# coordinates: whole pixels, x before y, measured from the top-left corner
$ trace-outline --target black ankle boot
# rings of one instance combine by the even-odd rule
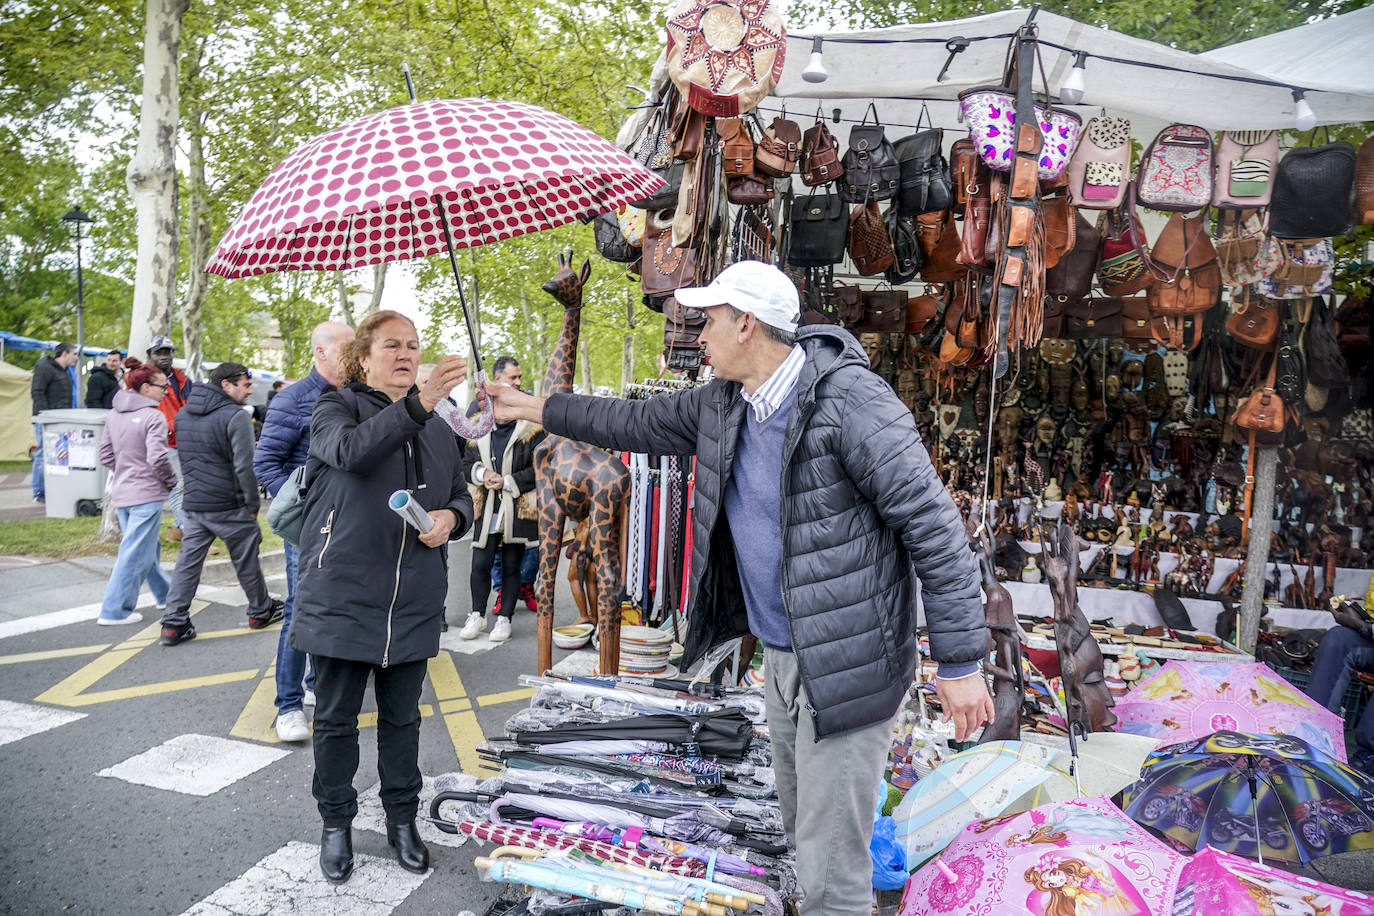
[[[349,880],[353,869],[353,854],[351,836],[351,827],[326,827],[322,831],[321,842],[320,865],[324,877],[333,884],[341,884]]]
[[[387,824],[387,835],[389,844],[396,849],[398,862],[407,870],[416,873],[423,874],[429,868],[429,850],[419,835],[415,823],[412,821],[405,824]]]

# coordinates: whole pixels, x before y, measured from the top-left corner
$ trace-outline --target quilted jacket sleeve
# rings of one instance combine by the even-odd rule
[[[978,570],[957,508],[938,477],[917,432],[911,415],[877,374],[858,371],[846,397],[841,462],[860,492],[874,503],[886,526],[899,534],[922,584],[922,597],[933,657],[939,663],[950,664],[980,660],[986,652],[987,641]]]
[[[661,395],[647,400],[634,401],[561,393],[555,393],[547,399],[543,413],[543,425],[548,432],[602,447],[641,453],[687,455],[696,454],[699,422],[706,398],[714,396],[715,383],[701,388]]]
[[[275,398],[269,409],[253,456],[253,469],[257,478],[266,488],[270,495],[275,496],[292,471],[291,460],[298,443],[308,430],[309,416],[302,417],[289,408],[284,392]]]

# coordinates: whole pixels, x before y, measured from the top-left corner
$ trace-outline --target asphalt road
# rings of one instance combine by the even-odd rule
[[[104,585],[106,560],[6,568],[0,576],[0,794],[0,912],[122,914],[235,913],[481,913],[502,888],[479,880],[471,859],[482,852],[475,842],[456,848],[430,844],[433,867],[423,881],[399,869],[382,833],[361,828],[367,812],[354,824],[355,853],[363,857],[352,881],[337,890],[322,882],[316,863],[319,823],[310,789],[313,762],[309,744],[281,745],[271,728],[277,631],[246,630],[242,595],[225,568],[214,570],[193,610],[199,638],[176,648],[160,647],[152,607],[145,607],[145,624],[114,628],[63,619],[93,616]],[[510,642],[490,645],[485,634],[465,646],[476,653],[440,651],[425,687],[420,762],[427,780],[446,771],[477,769],[473,748],[483,734],[500,734],[504,720],[528,701],[516,678],[535,669],[534,616],[520,606]],[[462,542],[452,551],[447,645],[458,646],[457,629],[468,609],[468,543]],[[364,715],[357,785],[377,827],[375,730]],[[266,561],[271,591],[280,596],[285,588],[279,557]],[[559,621],[570,622],[576,612],[561,583]],[[42,623],[47,629],[17,632]]]

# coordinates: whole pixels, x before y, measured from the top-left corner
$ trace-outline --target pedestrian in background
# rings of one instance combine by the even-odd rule
[[[223,539],[248,602],[248,627],[260,630],[282,619],[284,603],[269,596],[259,561],[261,534],[256,517],[260,507],[259,487],[252,469],[254,444],[251,418],[243,407],[251,391],[251,372],[240,363],[224,362],[212,371],[208,384],[193,385],[185,407],[179,412],[175,425],[184,461],[184,537],[169,590],[160,639],[164,646],[174,646],[196,637],[188,609],[197,589],[206,556],[215,537]]]
[[[115,564],[108,582],[97,621],[101,625],[137,624],[144,619],[135,609],[142,584],[146,579],[158,608],[166,606],[170,579],[160,567],[160,542],[158,536],[164,500],[176,484],[176,475],[169,458],[167,422],[157,407],[166,389],[166,376],[153,365],[137,367],[126,375],[127,387],[114,394],[112,412],[106,419],[99,450],[100,463],[112,470],[110,496],[117,511],[122,536]]]
[[[174,351],[171,339],[163,334],[153,338],[147,350],[148,361],[164,373],[169,387],[159,406],[169,426],[170,457],[178,476],[178,483],[168,500],[173,516],[173,524],[168,533],[168,540],[179,541],[183,538],[184,515],[183,510],[183,496],[184,478],[177,449],[176,422],[177,415],[187,402],[192,384],[182,371],[173,367]]]
[[[78,355],[74,344],[63,342],[56,346],[52,355],[40,358],[34,369],[31,382],[32,415],[36,415],[45,410],[71,408],[73,404],[73,382],[68,370],[77,363]],[[42,425],[34,421],[34,428],[37,447],[33,454],[31,477],[31,490],[35,503],[45,503],[45,491],[43,461],[43,438]]]
[[[535,488],[533,454],[545,435],[537,423],[511,421],[496,424],[489,433],[466,446],[472,484],[478,488],[474,501],[477,521],[474,527],[472,560],[470,570],[471,610],[458,636],[465,640],[475,639],[486,627],[486,603],[490,595],[492,567],[499,552],[504,575],[490,641],[502,643],[511,637],[513,612],[520,597],[521,567],[526,548],[538,543],[538,519],[520,517],[516,509],[519,498]],[[502,355],[493,363],[493,382],[519,389],[523,380],[521,368],[513,356]]]
[[[113,350],[105,354],[104,363],[93,368],[88,378],[85,400],[85,406],[89,408],[112,409],[114,399],[121,386],[120,381],[122,374],[123,356],[119,351]]]
[[[420,697],[429,659],[437,655],[448,581],[442,546],[467,532],[473,515],[460,444],[452,429],[431,411],[467,374],[467,361],[452,355],[437,364],[423,389],[415,385],[421,350],[413,322],[392,310],[365,317],[343,359],[344,389],[321,393],[311,419],[309,473],[300,546],[300,577],[290,636],[293,647],[312,656],[316,675],[313,792],[322,821],[320,864],[327,881],[347,882],[353,869],[351,824],[358,807],[353,781],[359,761],[358,718],[369,678],[373,680],[377,711],[378,774],[389,839],[403,868],[420,874],[428,869],[429,853],[415,828],[422,778],[419,767]],[[386,508],[390,496],[405,489],[433,523],[423,535]]]
[[[294,470],[305,465],[309,456],[311,415],[322,392],[335,390],[341,382],[340,358],[343,350],[354,338],[354,330],[346,324],[331,321],[318,324],[311,333],[312,369],[305,378],[280,390],[280,394],[270,400],[253,460],[253,471],[270,496],[275,496]],[[307,673],[307,655],[290,645],[289,634],[297,586],[299,550],[295,545],[284,541],[284,555],[287,584],[283,623],[278,644],[276,666],[276,733],[281,740],[291,742],[307,740],[310,736],[303,709],[304,705],[313,705],[313,672]]]

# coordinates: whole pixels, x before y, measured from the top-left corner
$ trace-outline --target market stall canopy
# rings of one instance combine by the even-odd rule
[[[1255,71],[1261,59],[1250,51],[1222,60],[1216,54],[1196,55],[1041,10],[1037,15],[1041,55],[1050,92],[1056,96],[1079,51],[1087,52],[1084,103],[1074,107],[1086,118],[1101,110],[1151,123],[1194,123],[1215,131],[1292,127],[1295,115],[1292,88],[1303,88],[1320,125],[1374,120],[1374,94],[1368,61],[1341,53],[1340,62],[1311,64],[1324,75],[1317,86],[1305,84],[1286,71],[1280,78]],[[884,122],[914,125],[923,100],[930,102],[937,127],[954,125],[954,104],[960,90],[1001,83],[1009,39],[1027,19],[1028,10],[1009,10],[963,19],[868,30],[790,33],[786,67],[773,95],[760,106],[768,112],[784,101],[793,117],[804,118],[820,106],[828,116],[844,100],[862,100],[862,105],[844,105],[846,119],[859,120],[861,108],[874,99]],[[801,78],[815,36],[822,36],[826,81],[812,84]],[[945,43],[958,36],[968,40],[967,49],[953,56],[943,82],[937,78],[951,56]],[[1328,53],[1321,47],[1305,53],[1320,58]],[[1035,89],[1042,89],[1038,65]]]
[[[1307,88],[1342,93],[1374,94],[1374,64],[1369,55],[1370,38],[1374,36],[1374,6],[1368,6],[1352,12],[1316,21],[1291,29],[1219,48],[1201,55],[1207,59],[1249,68],[1276,80]],[[1367,107],[1361,121],[1370,118]]]

